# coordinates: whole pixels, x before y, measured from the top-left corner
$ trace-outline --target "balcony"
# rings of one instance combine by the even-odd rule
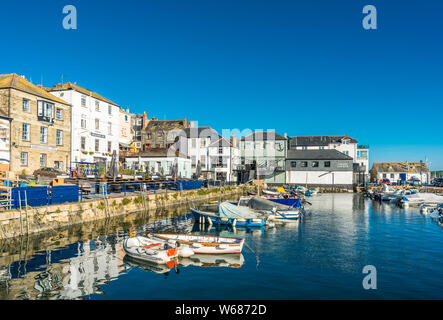
[[[46,116],[40,115],[37,116],[38,121],[41,121],[51,123],[53,124],[54,122],[54,118]]]

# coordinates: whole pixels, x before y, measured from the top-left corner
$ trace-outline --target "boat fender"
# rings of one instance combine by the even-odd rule
[[[236,225],[237,221],[238,220],[234,219],[232,225],[234,228]]]
[[[177,248],[180,247],[180,242],[179,241],[175,241],[177,242],[175,243]]]
[[[164,245],[164,250],[166,250],[170,248],[170,247],[166,242]]]

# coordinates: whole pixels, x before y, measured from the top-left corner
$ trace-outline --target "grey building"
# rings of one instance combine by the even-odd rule
[[[353,188],[353,158],[345,154],[334,149],[308,150],[293,150],[289,149],[287,154],[286,163],[286,183],[303,185],[309,187],[317,187],[321,186],[328,187]]]

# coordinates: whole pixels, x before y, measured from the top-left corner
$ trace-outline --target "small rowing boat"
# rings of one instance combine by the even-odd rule
[[[123,244],[123,248],[126,254],[132,258],[150,262],[160,264],[168,263],[171,260],[177,258],[178,254],[178,248],[175,248],[166,243],[157,241],[144,237],[136,236],[137,237],[126,238]]]
[[[190,248],[196,254],[230,254],[241,253],[244,242],[244,238],[224,237],[205,235],[197,235],[175,234],[151,234],[147,236],[152,240],[157,241],[177,242],[180,244],[180,248]]]

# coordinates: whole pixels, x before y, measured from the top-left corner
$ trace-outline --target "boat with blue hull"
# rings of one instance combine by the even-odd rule
[[[199,208],[191,208],[191,212],[192,212],[196,221],[202,223],[221,225],[225,225],[235,227],[262,227],[266,225],[268,219],[245,208],[239,207],[229,202],[223,202],[219,204],[206,204]]]

